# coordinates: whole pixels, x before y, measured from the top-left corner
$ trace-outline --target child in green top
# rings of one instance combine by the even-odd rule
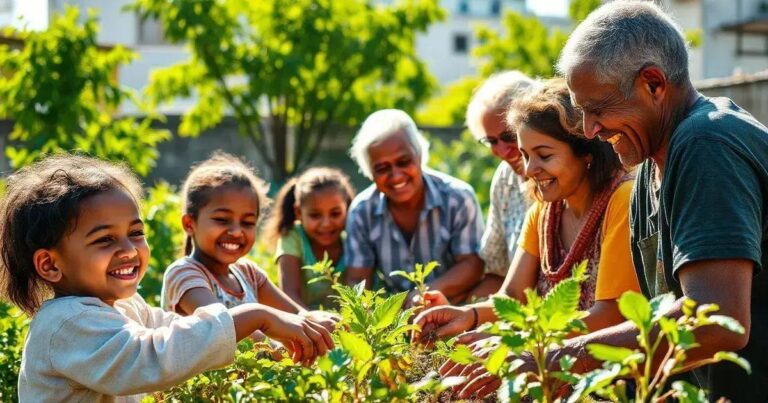
[[[323,281],[307,284],[315,276],[311,271],[302,270],[302,266],[311,265],[322,260],[326,253],[337,271],[342,272],[345,266],[343,254],[343,240],[347,209],[354,195],[354,191],[347,176],[335,169],[320,167],[309,169],[298,177],[290,180],[279,192],[271,225],[271,236],[277,240],[276,258],[279,268],[280,286],[287,295],[306,308],[314,308],[331,305],[332,301],[328,298],[332,291],[328,282]]]

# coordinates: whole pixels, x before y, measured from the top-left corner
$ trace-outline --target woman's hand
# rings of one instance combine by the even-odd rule
[[[267,315],[262,332],[285,346],[294,362],[308,366],[312,364],[318,356],[324,355],[334,347],[330,332],[323,326],[303,316],[292,314],[267,307],[264,311]]]
[[[336,326],[341,319],[339,315],[331,312],[316,310],[311,311],[303,311],[300,315],[322,326],[329,332],[333,332],[336,330]]]
[[[454,336],[470,329],[476,320],[476,312],[474,312],[472,307],[441,306],[428,309],[418,315],[414,322],[421,330],[414,335],[414,342],[420,342],[424,344],[431,344],[436,339],[444,339]]]

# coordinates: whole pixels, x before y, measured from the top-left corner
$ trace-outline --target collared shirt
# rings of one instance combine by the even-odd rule
[[[506,275],[517,247],[517,242],[529,203],[524,193],[525,185],[520,176],[516,174],[510,165],[506,162],[501,162],[494,174],[491,185],[491,198],[486,227],[481,242],[480,257],[485,261],[485,272],[503,277]]]
[[[361,193],[353,200],[347,217],[345,251],[348,267],[372,268],[383,276],[385,288],[392,291],[410,290],[414,286],[406,279],[389,275],[392,271],[401,270],[412,272],[416,263],[425,264],[434,260],[441,265],[429,276],[428,280],[438,277],[447,271],[454,264],[454,256],[467,254],[478,253],[484,226],[480,208],[473,188],[466,183],[448,175],[425,169],[423,173],[426,195],[424,206],[419,217],[419,222],[410,242],[406,240],[388,209],[386,196],[372,185]]]

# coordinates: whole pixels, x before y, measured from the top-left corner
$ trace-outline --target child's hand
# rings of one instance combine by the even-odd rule
[[[335,331],[336,326],[341,319],[339,315],[331,312],[316,310],[311,311],[304,311],[301,315],[310,320],[322,326],[327,330],[331,332]]]
[[[431,308],[437,306],[450,305],[450,303],[446,296],[439,290],[429,290],[424,293],[424,303],[426,306],[426,308]]]
[[[334,347],[329,331],[324,327],[302,316],[267,308],[268,316],[262,331],[271,338],[281,343],[285,346],[294,362],[308,366],[312,364],[317,357],[324,355]]]

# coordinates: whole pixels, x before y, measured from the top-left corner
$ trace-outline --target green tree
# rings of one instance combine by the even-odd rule
[[[429,100],[425,107],[417,113],[417,119],[420,124],[442,126],[463,124],[465,112],[474,88],[491,75],[504,70],[517,69],[530,76],[547,78],[555,74],[554,67],[560,52],[567,39],[567,34],[557,28],[549,29],[535,16],[526,16],[510,11],[504,14],[502,22],[502,30],[498,31],[482,25],[476,28],[475,39],[480,45],[473,49],[472,54],[479,62],[478,75],[471,77],[465,77],[447,86],[435,97]],[[576,23],[582,20],[592,11],[600,5],[600,0],[572,0],[569,7],[569,16]]]
[[[155,104],[193,95],[197,96],[197,104],[184,114],[179,130],[181,135],[196,135],[220,122],[227,112],[236,119],[241,133],[252,140],[275,180],[280,180],[308,165],[316,156],[325,137],[334,132],[334,125],[354,125],[377,108],[393,107],[411,111],[430,94],[435,82],[415,53],[414,36],[444,16],[436,0],[404,0],[393,6],[374,5],[370,0],[339,1],[327,0],[263,0],[259,1],[233,0],[136,0],[130,8],[137,11],[144,18],[155,18],[162,24],[167,40],[174,43],[186,43],[191,54],[190,59],[153,73],[146,93]],[[292,134],[296,146],[291,149],[289,138]]]
[[[99,47],[96,42],[97,24],[96,15],[90,12],[83,24],[78,24],[79,11],[69,7],[63,15],[56,16],[48,29],[42,32],[9,30],[5,33],[21,40],[22,47],[0,45],[0,63],[3,73],[0,77],[0,118],[14,120],[14,126],[9,138],[15,144],[7,147],[5,151],[13,167],[17,168],[33,162],[39,155],[65,150],[76,150],[107,159],[126,162],[140,175],[148,174],[158,156],[156,145],[170,137],[168,131],[155,129],[150,126],[156,117],[151,115],[139,120],[132,117],[118,117],[117,112],[122,103],[136,101],[131,93],[117,84],[117,68],[134,60],[134,53],[120,46],[107,49]]]

